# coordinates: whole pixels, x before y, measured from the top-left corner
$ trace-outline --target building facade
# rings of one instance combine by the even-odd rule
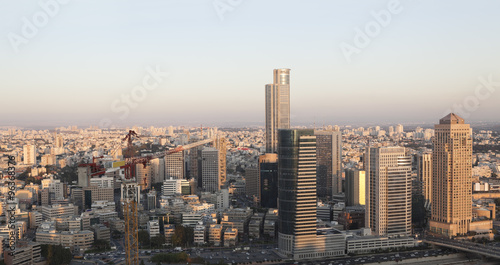
[[[431,232],[445,235],[450,237],[460,234],[466,234],[469,230],[472,217],[472,143],[471,130],[469,124],[465,124],[464,119],[455,114],[451,113],[439,120],[439,124],[435,125],[435,137],[433,141],[432,166],[433,170],[432,183],[432,211],[430,225]]]
[[[411,157],[406,155],[404,147],[380,147],[368,147],[367,152],[365,157],[367,180],[366,221],[365,226],[371,228],[373,235],[386,236],[395,235],[406,236],[411,234],[411,215],[412,211],[411,204],[411,180]]]
[[[265,87],[266,122],[266,153],[274,153],[277,151],[278,133],[278,129],[286,129],[290,128],[290,69],[276,69],[272,72],[274,76],[273,80],[273,84],[267,84]]]
[[[338,194],[342,193],[342,169],[341,165],[342,155],[342,141],[340,131],[326,130],[315,131],[316,138],[317,162],[317,178],[318,196],[321,197],[331,196],[333,194]]]

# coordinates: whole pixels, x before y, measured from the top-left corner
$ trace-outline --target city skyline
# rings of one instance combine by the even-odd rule
[[[497,2],[469,3],[462,1],[432,3],[399,3],[388,24],[370,38],[369,44],[346,60],[344,43],[352,46],[358,30],[377,20],[375,15],[391,11],[387,6],[391,1],[377,1],[364,6],[346,2],[325,2],[320,5],[309,5],[305,12],[301,3],[294,1],[266,3],[266,8],[256,3],[241,3],[222,15],[210,2],[199,4],[193,1],[116,4],[112,2],[99,4],[99,11],[93,12],[93,20],[87,20],[87,10],[95,10],[94,1],[83,3],[71,3],[59,6],[58,11],[31,39],[21,33],[26,20],[45,10],[37,3],[0,3],[0,35],[4,37],[0,44],[0,58],[7,63],[0,65],[0,84],[4,89],[6,114],[0,118],[0,125],[35,126],[98,125],[105,119],[118,126],[174,124],[251,124],[264,125],[264,93],[261,85],[270,82],[270,69],[289,68],[293,70],[290,102],[291,125],[365,123],[374,121],[398,123],[407,122],[431,122],[437,117],[442,117],[455,104],[471,104],[464,117],[471,123],[479,121],[497,122],[500,74],[494,62],[500,59],[495,49],[500,42],[494,33],[498,31]],[[166,76],[134,107],[125,112],[121,95],[129,95],[151,73],[150,69],[164,71]],[[264,41],[276,34],[274,29],[265,25],[291,21],[280,25],[280,42]],[[27,43],[13,44],[12,35],[26,39]],[[439,7],[449,11],[444,22]],[[486,83],[491,84],[477,93],[476,88]],[[21,101],[27,108],[15,108]],[[273,12],[282,8],[286,12]]]

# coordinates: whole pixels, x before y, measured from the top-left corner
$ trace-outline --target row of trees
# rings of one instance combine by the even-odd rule
[[[189,247],[193,245],[194,241],[194,233],[193,229],[189,227],[185,227],[181,225],[177,225],[171,239],[172,243],[172,246],[177,247]],[[158,235],[160,236],[150,237],[147,231],[143,230],[139,230],[138,235],[139,243],[142,248],[162,248],[166,241],[165,236],[162,234]]]
[[[44,244],[42,245],[41,246],[41,254],[47,261],[46,265],[47,264],[54,265],[59,265],[68,264],[72,261],[73,256],[70,250],[65,248],[60,245],[48,245]]]

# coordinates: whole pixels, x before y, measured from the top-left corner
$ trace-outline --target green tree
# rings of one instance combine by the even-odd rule
[[[144,260],[141,260],[140,265],[145,265]]]
[[[60,245],[47,245],[43,244],[45,245],[41,245],[41,251],[42,257],[43,257],[47,260],[47,264],[54,265],[59,265],[68,264],[72,261],[73,256],[70,250],[65,248]]]
[[[152,237],[150,241],[151,241],[151,246],[154,248],[162,248],[163,244],[165,244],[166,240],[164,235],[160,234],[159,236]]]
[[[108,241],[102,240],[96,240],[93,245],[93,249],[100,251],[108,250],[111,249],[110,244]]]
[[[175,229],[174,235],[172,237],[172,244],[177,247],[179,246],[182,247],[187,247],[192,245],[193,244],[194,236],[194,231],[193,229],[189,227],[185,227],[181,225],[177,225]]]
[[[147,231],[143,230],[140,230],[138,233],[138,238],[140,245],[144,247],[145,246],[149,246],[150,244],[150,236]]]

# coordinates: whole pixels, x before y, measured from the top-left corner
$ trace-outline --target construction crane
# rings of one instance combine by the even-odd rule
[[[139,264],[138,239],[138,211],[137,206],[139,191],[137,188],[137,183],[134,178],[135,176],[135,166],[133,154],[134,151],[132,141],[134,136],[138,137],[134,130],[129,130],[128,134],[121,141],[127,141],[127,156],[125,165],[120,168],[124,168],[124,178],[122,184],[122,192],[123,210],[125,222],[125,239],[126,261],[126,265],[135,265]]]
[[[124,166],[120,167],[124,169],[124,178],[122,181],[122,192],[123,210],[125,222],[125,239],[126,261],[126,265],[135,265],[139,264],[138,241],[138,209],[137,204],[139,200],[140,193],[135,175],[136,165],[141,164],[146,167],[150,160],[162,157],[216,141],[216,138],[207,139],[194,143],[182,146],[179,146],[173,149],[155,153],[147,156],[139,157],[133,157],[133,153],[134,153],[132,141],[134,137],[139,139],[139,136],[131,129],[128,133],[122,141],[127,141],[127,154]]]

